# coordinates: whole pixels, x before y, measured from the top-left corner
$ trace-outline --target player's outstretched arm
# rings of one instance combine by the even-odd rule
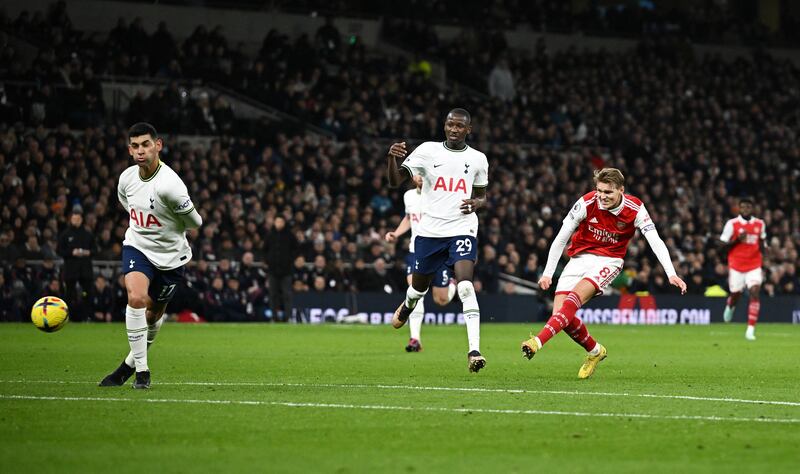
[[[406,215],[395,230],[385,233],[385,241],[392,243],[396,241],[398,237],[399,237],[405,233],[410,229],[410,221],[408,215]]]
[[[407,169],[398,167],[397,163],[397,159],[403,159],[407,156],[406,142],[401,142],[392,144],[388,153],[388,171],[387,175],[389,184],[390,187],[395,188],[401,185],[410,175]]]

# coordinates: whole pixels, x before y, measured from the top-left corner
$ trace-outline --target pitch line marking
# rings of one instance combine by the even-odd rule
[[[499,409],[481,408],[416,407],[412,406],[337,404],[281,401],[238,400],[167,399],[159,399],[100,397],[70,397],[15,395],[0,395],[0,400],[74,401],[136,402],[149,403],[176,404],[242,405],[253,406],[271,406],[301,408],[345,409],[366,410],[405,411],[494,414],[571,416],[576,417],[623,418],[704,421],[779,423],[788,424],[800,423],[800,418],[725,417],[692,415],[657,415],[642,413],[582,412],[572,411]]]
[[[320,388],[409,390],[426,391],[442,391],[488,393],[544,394],[555,395],[588,396],[648,398],[733,403],[770,405],[800,407],[800,402],[788,401],[746,399],[719,397],[707,397],[684,395],[641,394],[624,392],[607,392],[542,390],[477,388],[471,387],[447,387],[425,386],[371,384],[342,384],[271,382],[170,382],[158,381],[157,385],[196,386],[250,386],[273,387],[297,387]],[[25,380],[0,380],[0,383],[29,383],[52,384],[97,384],[93,381]]]

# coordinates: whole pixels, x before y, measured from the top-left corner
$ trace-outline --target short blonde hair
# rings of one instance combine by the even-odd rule
[[[625,177],[619,169],[613,168],[604,168],[594,172],[594,179],[595,185],[600,182],[613,185],[617,188],[621,188],[624,187],[625,181]]]

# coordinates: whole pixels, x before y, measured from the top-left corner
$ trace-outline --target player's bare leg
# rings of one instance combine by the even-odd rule
[[[408,288],[405,301],[401,303],[394,313],[392,320],[392,326],[396,329],[402,328],[408,320],[411,313],[416,306],[419,300],[423,299],[427,291],[432,279],[433,274],[423,275],[424,274],[412,273],[412,283]]]
[[[472,281],[474,270],[474,262],[471,260],[460,260],[455,262],[454,267],[455,277],[457,281],[457,292],[462,302],[464,319],[467,329],[469,347],[468,358],[468,367],[470,372],[477,372],[486,366],[486,361],[480,350],[480,311],[474,287]]]
[[[742,295],[741,291],[737,292],[731,292],[727,300],[725,309],[723,315],[724,322],[728,323],[731,322],[734,314],[736,305]]]
[[[745,336],[746,339],[752,341],[756,340],[755,331],[755,326],[759,317],[760,307],[760,285],[753,285],[748,290],[749,295],[748,314],[748,324]]]
[[[448,304],[452,301],[454,297],[457,292],[457,285],[455,281],[451,279],[447,287],[433,287],[432,291],[432,295],[434,303],[440,306],[444,306]]]

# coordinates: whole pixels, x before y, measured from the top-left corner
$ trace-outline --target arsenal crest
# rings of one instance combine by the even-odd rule
[[[621,221],[618,221],[616,224],[617,228],[621,230],[625,228],[627,225],[627,224]]]

